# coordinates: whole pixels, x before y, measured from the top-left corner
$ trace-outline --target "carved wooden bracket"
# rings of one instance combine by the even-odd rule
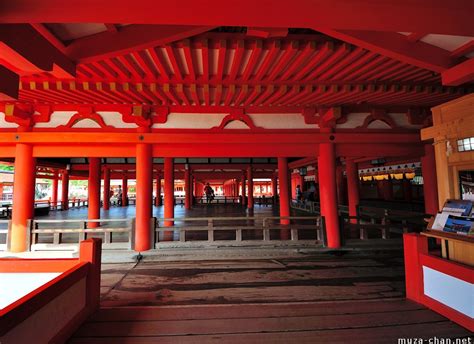
[[[234,109],[236,110],[232,110],[230,114],[223,118],[220,125],[212,128],[210,129],[214,131],[219,131],[224,130],[226,126],[230,123],[234,121],[238,121],[242,122],[247,125],[250,130],[253,131],[263,130],[263,128],[261,127],[257,127],[253,122],[251,118],[246,114],[245,114],[243,109]]]
[[[0,105],[0,111],[5,112],[5,120],[10,123],[14,123],[18,124],[21,128],[29,128],[33,127],[35,123],[40,122],[49,122],[52,113],[50,105],[37,105],[21,103],[15,104],[6,104]]]
[[[371,114],[366,117],[363,124],[356,129],[368,129],[369,126],[372,122],[377,121],[381,121],[388,125],[390,128],[395,129],[398,127],[397,125],[392,118],[387,115],[386,110],[382,109],[372,109]]]
[[[91,120],[99,125],[100,129],[114,129],[114,126],[108,126],[103,119],[102,116],[96,113],[93,107],[81,107],[77,113],[72,116],[69,120],[67,124],[56,127],[60,130],[69,129],[84,129],[82,128],[73,128],[76,124],[84,120]]]

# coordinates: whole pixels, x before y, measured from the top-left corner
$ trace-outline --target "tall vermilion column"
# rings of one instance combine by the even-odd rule
[[[290,216],[290,197],[289,193],[288,172],[288,165],[287,158],[278,158],[278,173],[280,188],[280,217]],[[288,219],[281,219],[280,222],[281,224],[286,225],[290,222]],[[288,239],[288,234],[286,230],[284,235],[280,239],[284,240]]]
[[[156,195],[155,202],[155,206],[160,206],[162,205],[161,198],[161,172],[158,172],[156,176],[156,189],[155,193]]]
[[[61,204],[62,202],[61,209],[64,210],[68,210],[69,206],[69,173],[66,169],[62,172],[61,191]]]
[[[174,218],[174,163],[173,158],[164,158],[164,218]],[[174,225],[174,221],[165,221],[164,225],[168,227]],[[165,232],[166,239],[171,240],[172,236],[172,232]]]
[[[22,252],[27,250],[27,227],[29,219],[33,219],[34,215],[35,176],[36,161],[33,157],[33,146],[21,143],[16,145],[15,167],[14,176],[13,201],[10,249],[13,252]]]
[[[348,159],[346,162],[347,187],[348,191],[348,200],[349,216],[357,216],[357,208],[359,204],[359,184],[358,167],[354,160]],[[354,219],[350,221],[353,223],[358,222]]]
[[[435,215],[438,211],[438,192],[437,183],[436,166],[434,149],[433,145],[429,144],[425,144],[424,148],[425,150],[425,155],[421,159],[423,182],[424,201],[425,207],[425,213]]]
[[[103,178],[104,180],[103,199],[103,209],[105,210],[109,210],[110,206],[110,169],[106,167],[103,172],[104,176]]]
[[[191,186],[190,179],[190,171],[188,167],[185,168],[184,179],[184,183],[185,183],[184,187],[185,191],[185,195],[184,206],[186,210],[192,209],[191,208],[191,189],[190,184]]]
[[[122,207],[124,207],[128,206],[128,180],[126,176],[125,175],[122,179]]]
[[[247,203],[246,196],[246,178],[245,171],[242,175],[242,204],[244,207]]]
[[[247,205],[248,209],[253,209],[254,207],[254,198],[253,191],[254,193],[253,174],[253,170],[251,166],[249,166],[247,170],[248,188],[248,200]]]
[[[140,143],[136,147],[136,218],[135,241],[135,251],[145,251],[152,248],[152,231],[151,225],[152,209],[153,174],[152,153],[152,148],[150,144]]]
[[[88,219],[100,219],[100,193],[101,177],[100,158],[89,158],[89,167],[88,190]],[[95,228],[99,227],[99,222],[88,222],[88,228]]]
[[[56,172],[55,171],[53,176],[52,183],[52,193],[51,202],[54,210],[55,208],[56,210],[58,199],[58,186],[59,182],[58,177],[58,173]]]
[[[318,161],[319,179],[321,211],[325,219],[327,242],[329,248],[339,248],[341,245],[340,241],[339,226],[338,212],[337,197],[335,155],[335,148],[333,143],[321,143],[319,149],[320,153]]]

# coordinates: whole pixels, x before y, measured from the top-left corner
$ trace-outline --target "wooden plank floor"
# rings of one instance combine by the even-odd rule
[[[103,264],[101,310],[86,322],[71,339],[71,343],[205,343],[209,342],[230,343],[287,343],[343,342],[366,343],[394,342],[401,337],[422,337],[455,338],[469,335],[467,331],[430,310],[404,299],[403,261],[399,250],[386,252],[354,252],[339,256],[331,254],[316,254],[280,259],[251,259],[208,261],[142,261],[137,264]]]

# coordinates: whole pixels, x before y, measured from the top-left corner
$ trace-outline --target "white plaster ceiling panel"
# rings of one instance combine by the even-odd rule
[[[106,125],[115,127],[116,128],[138,128],[138,126],[134,123],[127,123],[122,120],[122,116],[120,113],[116,112],[109,112],[103,111],[105,112],[97,112],[103,119]]]
[[[230,122],[223,128],[226,129],[250,129],[244,122],[240,121],[237,121],[235,120]]]
[[[428,34],[421,39],[421,41],[441,48],[450,51],[452,51],[456,49],[474,39],[474,37],[462,36],[447,35],[437,34]]]
[[[392,118],[395,123],[398,127],[410,129],[418,129],[422,127],[422,125],[413,125],[409,123],[406,113],[389,113],[388,116]]]
[[[107,30],[106,26],[101,23],[55,23],[51,24],[46,24],[47,28],[52,31],[54,35],[63,41],[67,41],[84,37],[93,35]]]
[[[373,120],[367,127],[367,129],[391,129],[390,125],[383,121],[379,120]]]
[[[249,115],[256,127],[261,127],[265,129],[315,129],[319,126],[315,124],[306,124],[302,115],[298,113],[293,114],[249,114]]]
[[[362,126],[366,118],[366,117],[370,115],[369,113],[351,113],[347,115],[347,120],[346,122],[341,124],[337,124],[336,128],[341,129],[350,129]]]
[[[444,34],[428,34],[421,38],[420,41],[446,50],[451,52],[468,43],[474,39],[474,37],[470,36],[442,35]],[[412,33],[408,32],[398,32],[404,36],[408,36]],[[465,55],[466,57],[473,58],[474,56],[474,52]]]
[[[69,121],[72,116],[78,112],[74,111],[56,111],[51,114],[51,117],[49,122],[41,123],[36,123],[35,127],[38,128],[53,128],[57,127],[61,125],[66,125]]]
[[[19,126],[18,124],[14,123],[7,122],[5,119],[5,113],[1,112],[0,113],[0,128],[18,128]]]
[[[101,128],[99,124],[96,122],[90,119],[84,119],[77,122],[77,123],[72,126],[72,128]]]
[[[154,124],[152,128],[165,129],[209,129],[220,125],[223,119],[228,114],[212,114],[190,113],[169,113],[167,122],[162,124]]]

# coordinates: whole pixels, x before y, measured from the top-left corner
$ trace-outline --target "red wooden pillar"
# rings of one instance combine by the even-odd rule
[[[90,238],[81,242],[79,252],[79,262],[84,263],[90,263],[88,269],[86,280],[86,304],[89,314],[91,314],[99,308],[100,298],[101,270],[101,266],[102,240],[99,238]]]
[[[318,161],[319,182],[320,192],[321,212],[325,219],[327,242],[328,247],[333,248],[340,248],[340,243],[339,224],[337,198],[336,177],[336,161],[334,144],[330,143],[322,143],[320,146],[320,155]]]
[[[69,208],[69,198],[68,200],[69,194],[69,173],[66,169],[62,172],[61,191],[61,204],[62,202],[61,209],[64,210],[68,210]]]
[[[434,148],[431,144],[425,144],[425,155],[421,159],[423,182],[423,188],[425,209],[425,213],[435,215],[438,211],[438,194],[437,183],[436,166]]]
[[[103,209],[105,210],[109,210],[110,208],[110,169],[106,167],[105,169],[104,167],[104,180],[103,199]]]
[[[289,193],[288,172],[288,165],[287,158],[278,158],[278,172],[280,188],[280,216],[285,217],[290,216],[290,197]],[[288,230],[282,230],[281,235],[281,240],[288,240],[289,236]],[[286,225],[290,222],[288,219],[281,219],[280,222],[281,224]]]
[[[150,144],[139,143],[136,147],[136,218],[135,241],[135,251],[145,251],[152,248],[152,231],[155,228],[151,228],[152,204],[153,177],[152,148]]]
[[[428,244],[427,237],[414,233],[405,233],[403,236],[404,251],[405,271],[406,297],[416,302],[420,302],[423,289],[423,280],[422,265],[420,259],[420,254],[428,254]]]
[[[124,207],[128,206],[128,180],[126,176],[125,175],[122,179],[122,206]]]
[[[248,186],[248,200],[247,205],[248,209],[253,209],[254,207],[254,194],[253,196],[254,191],[253,176],[253,171],[252,166],[249,166],[247,170]]]
[[[51,200],[53,209],[56,209],[58,200],[58,186],[59,182],[58,177],[58,173],[59,172],[55,171],[53,176],[52,183],[52,195]]]
[[[161,173],[162,172],[158,171],[156,177],[156,189],[155,194],[156,192],[155,204],[156,206],[160,206],[162,205],[161,198]]]
[[[100,191],[101,179],[100,158],[89,158],[89,167],[88,190],[88,220],[96,219],[100,219]],[[99,222],[88,222],[88,228],[95,228],[99,227]]]
[[[246,178],[245,171],[242,175],[242,204],[244,207],[247,203],[246,196]]]
[[[349,159],[346,162],[347,187],[348,193],[348,200],[349,216],[357,216],[357,210],[359,203],[359,183],[358,166],[353,160]],[[355,224],[358,220],[354,219],[350,221]]]
[[[13,195],[12,221],[11,228],[10,251],[15,252],[22,252],[27,250],[27,232],[28,220],[33,219],[34,215],[35,178],[36,170],[36,161],[33,155],[33,147],[28,144],[18,143],[16,147]]]
[[[185,195],[184,206],[186,210],[190,210],[191,208],[191,190],[190,175],[190,171],[188,166],[186,166],[184,176],[184,183]]]
[[[164,158],[164,218],[174,218],[174,163],[173,158]],[[164,233],[165,237],[165,240],[172,240],[172,231],[168,231]],[[171,221],[165,221],[164,225],[167,227],[173,226],[175,222]]]

